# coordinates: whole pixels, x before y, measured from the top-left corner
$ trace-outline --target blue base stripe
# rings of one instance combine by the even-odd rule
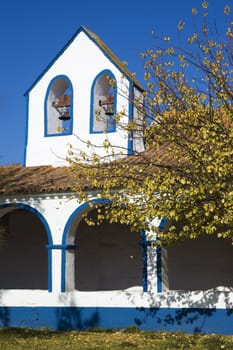
[[[83,330],[96,328],[109,329],[121,329],[131,326],[135,326],[142,330],[183,331],[187,333],[210,333],[233,334],[233,310],[229,309],[190,309],[184,308],[180,309],[176,308],[139,308],[85,307],[0,307],[0,327],[28,327],[36,329],[45,327],[56,330]]]

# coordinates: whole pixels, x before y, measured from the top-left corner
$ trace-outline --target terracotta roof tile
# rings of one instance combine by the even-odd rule
[[[77,186],[91,189],[92,187],[91,183],[88,183],[84,173],[79,174],[79,179],[74,170],[72,172],[72,167],[62,166],[64,167],[41,166],[24,167],[20,165],[10,165],[6,166],[0,166],[0,194],[31,193],[41,193],[62,192],[73,191]],[[170,144],[169,143],[162,145],[158,150],[155,146],[143,152],[132,156],[127,156],[112,163],[113,169],[118,166],[126,165],[126,164],[134,166],[146,166],[148,171],[152,172],[156,170],[155,167],[161,164],[171,164],[173,161],[171,152],[169,152]],[[103,168],[110,166],[111,168],[111,163],[103,164]],[[104,178],[104,172],[100,171],[99,176]]]
[[[20,165],[10,165],[8,166],[0,166],[0,194],[27,193],[55,192],[64,191],[71,191],[75,184],[75,178],[74,173],[71,172],[68,167],[61,167],[43,166],[23,167]]]

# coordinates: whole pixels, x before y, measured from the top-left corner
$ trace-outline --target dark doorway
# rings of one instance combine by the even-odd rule
[[[142,253],[140,233],[131,232],[127,226],[119,224],[110,224],[106,222],[99,226],[88,226],[86,222],[82,220],[77,229],[75,243],[76,247],[75,254],[75,288],[79,290],[89,291],[112,290],[120,290],[136,286],[142,286]],[[91,215],[95,217],[96,213],[94,210]]]
[[[1,237],[0,252],[0,289],[48,289],[48,261],[46,245],[48,243],[46,232],[41,221],[35,214],[23,209],[15,209],[4,215],[0,220],[1,227],[3,227],[5,232]]]

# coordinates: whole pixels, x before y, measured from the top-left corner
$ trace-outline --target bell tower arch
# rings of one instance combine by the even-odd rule
[[[67,135],[72,134],[73,118],[73,105],[72,107],[73,99],[73,90],[72,85],[68,77],[61,75],[53,78],[48,87],[45,99],[45,109],[44,113],[45,117],[45,127],[44,131],[46,136],[61,135]]]

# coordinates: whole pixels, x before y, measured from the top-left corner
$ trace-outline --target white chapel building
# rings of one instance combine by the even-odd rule
[[[24,94],[27,101],[27,118],[24,165],[0,166],[0,227],[4,231],[0,244],[0,327],[24,327],[37,328],[46,327],[58,330],[101,328],[121,329],[131,326],[153,330],[182,330],[188,332],[219,332],[229,334],[233,332],[233,278],[232,274],[233,250],[227,241],[220,243],[203,239],[201,243],[188,244],[175,248],[162,249],[153,245],[153,240],[148,232],[132,233],[126,225],[105,223],[101,226],[88,226],[82,216],[88,211],[94,218],[97,210],[88,204],[104,205],[97,192],[87,188],[88,202],[81,201],[74,190],[76,177],[69,169],[67,158],[71,146],[79,154],[91,152],[89,144],[95,145],[101,154],[101,146],[106,138],[117,149],[124,149],[124,156],[145,151],[143,135],[128,134],[112,116],[121,112],[123,123],[140,119],[132,99],[141,99],[143,87],[96,34],[82,26]],[[161,220],[156,223],[162,230],[166,220]]]

